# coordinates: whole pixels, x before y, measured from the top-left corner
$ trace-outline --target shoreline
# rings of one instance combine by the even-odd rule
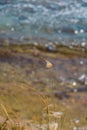
[[[27,44],[29,43],[17,44],[19,43],[10,44],[6,41],[5,40],[3,44],[3,42],[1,43],[0,41],[0,51],[3,52],[5,51],[9,52],[13,53],[11,52],[17,53],[15,52],[20,53],[32,53],[36,52],[34,53],[40,52],[42,54],[47,55],[52,53],[53,56],[58,55],[66,55],[67,57],[69,56],[73,57],[74,56],[81,56],[86,57],[87,55],[87,49],[85,47],[81,47],[81,45],[77,46],[79,45],[74,46],[76,45],[69,46],[60,44],[56,45],[54,43],[44,44],[38,44],[37,42],[31,43]]]

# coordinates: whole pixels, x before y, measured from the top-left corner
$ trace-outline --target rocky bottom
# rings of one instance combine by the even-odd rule
[[[8,118],[14,121],[23,122],[29,130],[33,128],[37,129],[41,128],[43,130],[43,129],[47,129],[48,126],[50,130],[51,130],[52,126],[48,125],[53,123],[59,125],[57,126],[60,130],[62,129],[66,130],[68,129],[72,130],[85,127],[84,128],[86,129],[87,123],[87,56],[86,51],[84,52],[79,52],[73,53],[73,51],[65,48],[66,51],[62,54],[61,51],[53,53],[48,52],[40,50],[34,47],[30,47],[28,48],[24,46],[21,47],[17,46],[1,46],[0,49],[0,103],[1,101],[0,113],[1,117]]]

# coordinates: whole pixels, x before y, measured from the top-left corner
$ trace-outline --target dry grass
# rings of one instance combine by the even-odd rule
[[[5,120],[1,121],[0,129],[3,130],[45,130],[66,130],[68,129],[73,130],[74,127],[79,127],[86,126],[87,122],[85,119],[86,115],[86,107],[83,111],[81,107],[80,109],[81,104],[79,102],[76,107],[76,105],[74,101],[72,100],[71,99],[69,105],[63,104],[67,102],[66,100],[62,101],[62,102],[55,98],[54,96],[50,97],[46,95],[43,95],[43,93],[39,91],[30,84],[22,83],[0,83],[1,94],[0,99],[0,105],[1,103],[0,110],[0,115],[4,117],[4,119]],[[3,87],[4,85],[4,89],[2,89]],[[76,121],[77,120],[79,121]]]
[[[35,84],[32,84],[30,80],[28,80],[26,76],[24,74],[22,68],[18,68],[18,69],[12,64],[2,63],[0,75],[0,116],[5,118],[1,121],[0,128],[0,130],[50,130],[74,130],[73,127],[80,128],[86,126],[87,122],[87,112],[86,114],[87,108],[87,103],[83,101],[83,105],[79,100],[74,100],[74,98],[66,99],[59,100],[52,95],[49,94],[51,90],[49,86],[46,86],[47,92],[47,94],[45,94],[45,89],[40,86],[41,89],[38,89],[38,85],[36,88]],[[0,54],[1,57],[6,55],[11,56],[17,52],[18,54],[21,53],[29,53],[29,55],[35,55],[32,51],[32,46],[31,49],[31,53],[29,47],[24,48],[19,46],[15,48],[15,46],[13,47],[7,46],[5,49],[3,46],[0,50],[0,52],[3,48],[3,50]],[[72,51],[66,47],[64,47],[62,51],[60,46],[59,50],[58,55],[53,54],[49,53],[46,54],[42,52],[42,57],[49,57],[58,58],[63,57],[63,58],[67,57],[68,54],[70,58],[71,56],[72,58],[72,54],[80,56],[80,52],[78,49],[78,52],[72,50]],[[87,57],[87,52],[83,52],[83,56]],[[74,93],[74,94],[73,98],[75,96],[79,97],[78,93]],[[28,72],[31,74],[31,69],[33,69],[33,67],[31,67]],[[65,55],[61,55],[62,52],[66,52]],[[36,70],[38,67],[38,72],[39,70],[39,66],[37,67],[36,65]],[[42,74],[40,72],[37,76],[37,78],[39,74]],[[86,95],[84,99],[87,98],[87,96]],[[58,84],[55,85],[58,87]],[[49,85],[52,83],[48,83]],[[43,89],[42,91],[40,90]],[[43,92],[44,89],[44,94]]]

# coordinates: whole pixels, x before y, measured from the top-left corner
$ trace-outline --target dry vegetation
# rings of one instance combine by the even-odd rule
[[[51,71],[54,66],[54,63],[50,68],[46,68],[46,64],[41,60],[48,61],[46,62],[50,64],[49,59],[54,58],[66,58],[69,52],[69,56],[71,59],[71,54],[72,52],[74,57],[76,58],[81,55],[79,52],[73,51],[70,53],[70,49],[67,51],[68,48],[62,48],[66,50],[64,55],[61,55],[62,52],[61,47],[58,54],[56,53],[57,54],[46,53],[46,56],[42,51],[42,55],[39,55],[41,52],[38,51],[33,53],[32,50],[32,45],[30,51],[28,47],[14,47],[4,46],[7,48],[1,47],[0,50],[0,123],[0,130],[72,130],[82,128],[86,129],[87,123],[87,96],[85,92],[83,93],[69,93],[69,95],[56,95],[52,92],[55,88],[55,91],[65,90],[65,86],[60,83],[61,82],[56,81],[55,76]],[[86,50],[82,55],[82,56],[86,57]],[[68,87],[72,88],[72,84],[68,84],[67,83]],[[24,61],[28,61],[28,58],[30,58],[29,63]],[[74,66],[73,70],[76,69]],[[39,78],[41,77],[42,79]]]

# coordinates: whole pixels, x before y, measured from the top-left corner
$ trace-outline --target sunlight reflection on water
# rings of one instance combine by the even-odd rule
[[[64,0],[66,1],[60,0],[51,1],[53,0],[46,0],[48,1],[41,0],[35,1],[37,0],[17,0],[13,1],[9,0],[4,0],[2,1],[0,0],[0,17],[2,18],[0,21],[0,36],[2,39],[2,35],[12,38],[21,39],[21,37],[27,38],[28,37],[44,38],[48,40],[55,41],[62,41],[67,43],[65,44],[69,44],[69,40],[79,43],[79,42],[82,43],[82,46],[86,46],[87,45],[86,41],[87,37],[87,28],[86,30],[87,22],[87,10],[86,6],[87,4],[85,1],[71,0]]]

